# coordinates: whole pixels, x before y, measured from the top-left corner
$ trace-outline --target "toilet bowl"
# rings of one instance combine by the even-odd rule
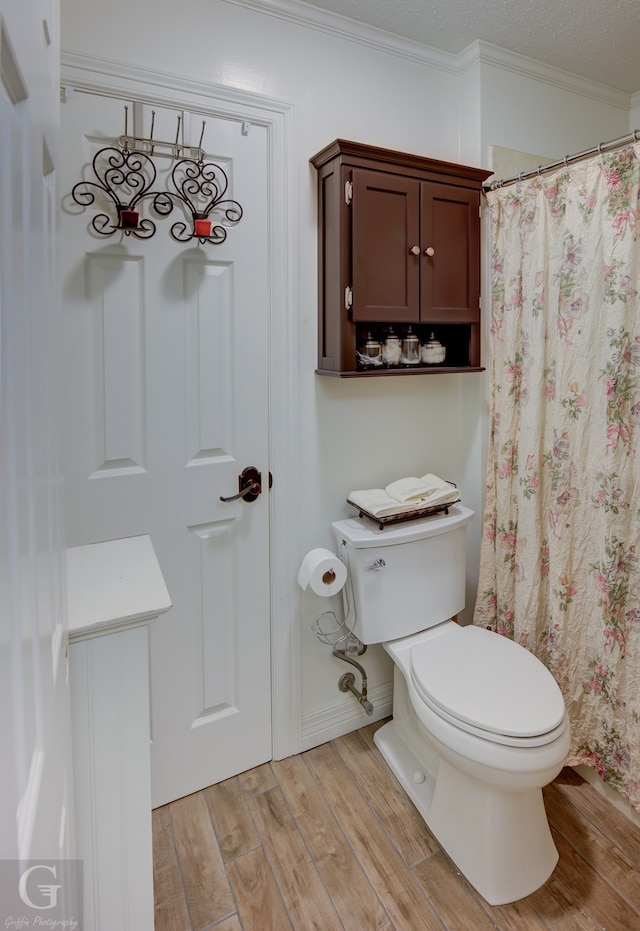
[[[513,650],[511,673],[521,673],[519,691],[523,693],[527,682],[540,686],[523,708],[523,724],[518,724],[517,702],[511,701],[504,716],[492,713],[483,720],[482,709],[474,708],[473,723],[469,721],[473,690],[467,682],[468,707],[462,709],[460,718],[449,708],[438,707],[437,686],[432,686],[430,702],[426,700],[416,668],[430,647],[444,645],[445,637],[464,661],[475,662],[476,680],[482,677],[482,659],[489,655],[498,635],[474,627],[464,628],[450,621],[420,634],[383,645],[394,661],[393,719],[375,734],[375,742],[438,841],[470,882],[491,905],[504,904],[529,895],[549,878],[559,858],[550,834],[541,789],[560,772],[569,749],[570,729],[562,698],[553,678],[541,663],[529,664],[535,657],[516,644],[499,637]],[[486,677],[484,704],[489,705],[488,691],[497,698],[508,695],[510,683]],[[538,727],[532,726],[535,715],[525,713],[533,708],[540,711]],[[476,634],[487,636],[479,652]],[[455,666],[449,680],[458,681]],[[445,666],[439,666],[443,679]],[[501,711],[497,703],[492,710]]]
[[[461,626],[451,619],[464,605],[464,529],[474,513],[457,504],[445,515],[382,530],[362,519],[337,522],[332,526],[348,569],[356,635],[365,643],[381,643],[394,662],[393,719],[375,733],[376,744],[437,840],[468,880],[492,906],[527,897],[549,878],[559,858],[546,819],[541,789],[560,772],[569,749],[570,727],[560,689],[548,670],[533,654],[514,642],[482,628]]]

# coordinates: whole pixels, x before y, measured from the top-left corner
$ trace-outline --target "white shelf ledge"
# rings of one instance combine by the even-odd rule
[[[68,627],[70,643],[76,642],[125,630],[146,624],[171,608],[170,597],[149,535],[141,535],[122,539],[68,548],[67,559]]]

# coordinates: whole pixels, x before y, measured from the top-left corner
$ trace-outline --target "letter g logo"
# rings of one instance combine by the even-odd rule
[[[47,870],[55,879],[57,878],[55,866],[39,865],[34,865],[25,870],[20,879],[18,889],[21,900],[30,908],[41,910],[48,909],[56,907],[58,890],[61,888],[61,884],[38,884],[36,888],[45,901],[46,899],[46,904],[37,904],[32,901],[27,888],[27,883],[32,873],[36,870]]]

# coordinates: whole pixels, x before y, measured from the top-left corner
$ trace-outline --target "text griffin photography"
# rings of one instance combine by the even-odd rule
[[[29,929],[51,929],[57,931],[82,931],[83,899],[83,862],[78,860],[48,860],[34,861],[0,860],[0,926],[11,931],[25,931]]]

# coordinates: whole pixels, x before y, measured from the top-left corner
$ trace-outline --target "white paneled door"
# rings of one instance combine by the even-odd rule
[[[105,96],[76,92],[62,105],[63,209],[63,310],[65,323],[66,513],[69,546],[150,533],[174,607],[152,626],[151,637],[152,780],[154,805],[162,804],[271,759],[268,414],[268,244],[267,129],[234,119],[138,105]],[[77,180],[94,180],[92,164],[97,152],[124,132],[124,104],[128,104],[127,132],[149,136],[153,109],[154,160],[159,172],[153,189],[169,188],[175,161],[161,142],[179,139],[198,146],[205,120],[202,147],[228,178],[227,196],[242,204],[242,220],[229,224],[220,210],[215,216],[226,225],[227,239],[221,244],[177,241],[169,234],[174,223],[186,221],[178,205],[165,219],[155,216],[147,198],[141,214],[156,223],[156,233],[148,240],[118,231],[108,236],[97,233],[91,222],[99,212],[114,217],[110,199],[97,190],[97,202],[80,208],[68,195]],[[251,465],[262,475],[262,492],[255,501],[222,502],[238,491],[238,474]]]

